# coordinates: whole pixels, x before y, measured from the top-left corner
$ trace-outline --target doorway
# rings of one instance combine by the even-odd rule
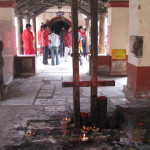
[[[59,21],[55,20],[57,21],[53,22],[49,25],[52,30],[54,29],[56,34],[58,34],[59,36],[59,34],[62,29],[62,27],[64,27],[66,31],[68,29],[70,25],[68,23],[61,20],[57,20]]]

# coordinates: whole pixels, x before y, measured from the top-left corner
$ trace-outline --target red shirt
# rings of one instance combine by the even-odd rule
[[[64,47],[72,47],[72,37],[70,32],[66,32],[64,36]]]
[[[38,32],[38,42],[40,46],[41,44],[41,40],[42,30],[41,28]]]
[[[26,55],[34,54],[35,53],[34,50],[33,46],[33,42],[32,42],[34,38],[33,39],[33,35],[31,31],[27,28],[28,29],[24,30],[24,32],[22,34],[22,39],[24,43],[24,51]]]
[[[49,45],[48,34],[47,30],[45,28],[42,32],[41,37],[42,47],[45,47]]]

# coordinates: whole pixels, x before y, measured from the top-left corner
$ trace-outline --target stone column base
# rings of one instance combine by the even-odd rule
[[[150,91],[145,91],[137,92],[130,88],[126,85],[126,86],[123,87],[123,91],[128,95],[134,98],[149,98],[150,96]]]

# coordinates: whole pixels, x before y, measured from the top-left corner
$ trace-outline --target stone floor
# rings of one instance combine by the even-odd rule
[[[52,66],[50,64],[50,59],[49,61],[49,65],[42,65],[42,58],[38,56],[36,64],[37,68],[36,69],[37,74],[35,76],[23,78],[17,78],[12,81],[8,86],[8,93],[3,98],[0,102],[0,150],[4,150],[4,145],[19,145],[23,138],[24,138],[27,125],[31,120],[47,120],[58,119],[69,116],[72,117],[73,109],[73,88],[62,88],[62,82],[67,81],[72,81],[72,58],[70,57],[68,58],[68,62],[65,62],[63,58],[60,58],[60,65]],[[115,87],[98,87],[98,96],[106,96],[108,100],[108,104],[107,108],[108,112],[108,116],[111,116],[117,105],[125,107],[150,107],[149,99],[134,99],[128,96],[123,93],[123,85],[126,85],[127,79],[126,77],[98,77],[98,80],[115,80]],[[81,107],[80,105],[81,112],[85,112],[89,113],[90,109],[90,87],[81,87],[80,90],[80,95]],[[80,70],[80,81],[86,81],[90,80],[88,60],[83,59],[83,66],[79,68]],[[93,146],[92,150],[100,149],[112,150],[111,145],[103,148]],[[132,150],[136,149],[134,145],[126,148]],[[144,147],[143,150],[148,150],[150,147]],[[16,148],[17,150],[22,148]],[[54,147],[49,149],[55,149]],[[125,147],[121,149],[126,149]],[[119,148],[115,148],[118,149],[122,150]]]

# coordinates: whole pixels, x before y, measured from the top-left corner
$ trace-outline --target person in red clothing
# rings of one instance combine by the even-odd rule
[[[31,29],[31,25],[30,24],[26,24],[26,30],[24,30],[24,32],[22,34],[22,38],[24,45],[24,51],[25,55],[30,55],[35,54],[35,52],[33,46],[33,40],[34,40],[32,32],[30,31]]]
[[[69,27],[69,28],[66,32],[64,36],[64,42],[65,52],[64,56],[65,58],[66,63],[67,61],[68,53],[70,53],[71,55],[72,51],[72,40],[71,31],[71,27]]]
[[[49,46],[48,48],[49,44],[48,35],[48,30],[49,30],[47,25],[45,25],[47,24],[43,25],[43,29],[41,37],[42,44],[43,58],[43,64],[46,64],[44,65],[48,64],[48,50]]]
[[[42,54],[42,46],[41,37],[43,29],[43,24],[38,32],[38,43],[40,46],[40,54]]]

